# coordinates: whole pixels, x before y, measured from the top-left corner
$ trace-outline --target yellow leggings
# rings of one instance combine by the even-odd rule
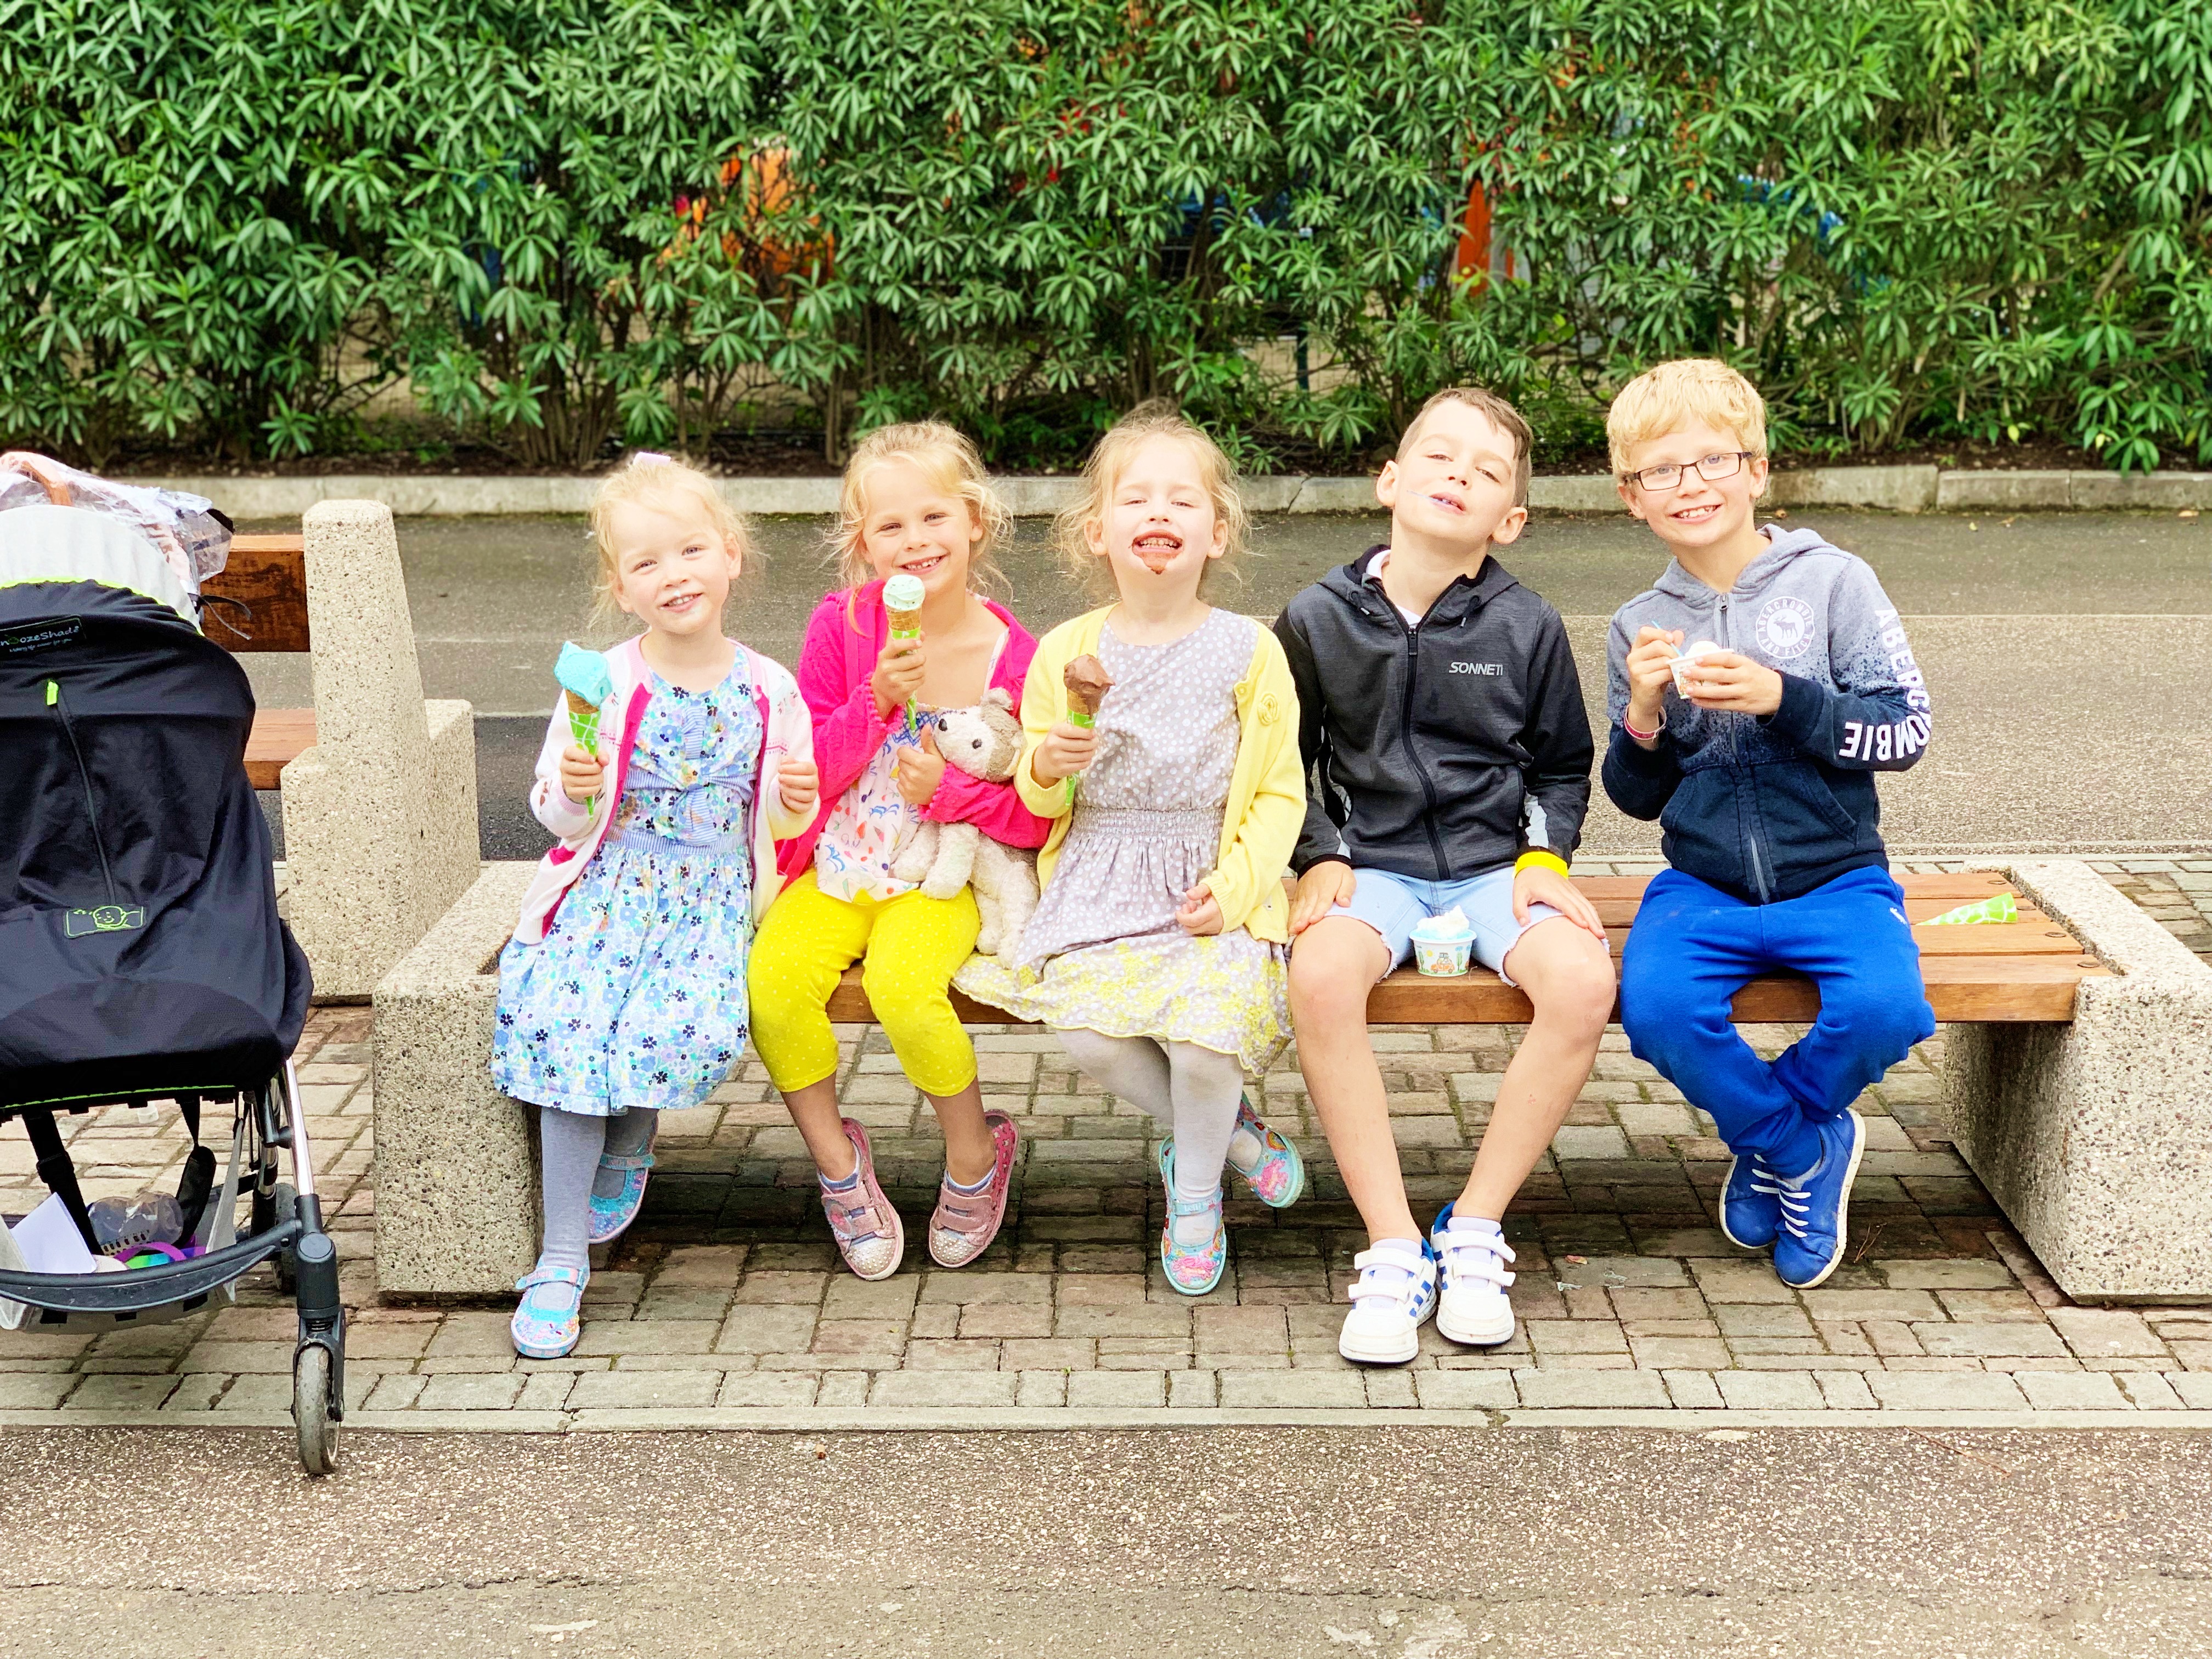
[[[787,1093],[835,1076],[838,1051],[825,1006],[843,971],[865,954],[863,983],[871,1005],[908,1079],[923,1092],[938,1097],[957,1094],[978,1076],[973,1045],[953,1011],[948,992],[951,978],[973,951],[980,921],[972,893],[964,890],[951,901],[930,898],[916,890],[881,902],[864,897],[849,902],[823,894],[810,868],[776,899],[760,925],[749,959],[751,1038],[776,1088]]]

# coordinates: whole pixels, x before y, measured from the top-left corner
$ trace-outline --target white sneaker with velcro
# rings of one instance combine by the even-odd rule
[[[1437,1314],[1438,1331],[1452,1341],[1479,1346],[1492,1346],[1510,1340],[1516,1330],[1516,1316],[1506,1291],[1516,1277],[1506,1266],[1516,1258],[1495,1224],[1473,1219],[1456,1223],[1448,1205],[1432,1229],[1428,1243],[1438,1263],[1441,1283]]]
[[[1340,1356],[1357,1364],[1392,1364],[1408,1363],[1418,1352],[1419,1327],[1437,1310],[1438,1271],[1425,1243],[1415,1240],[1386,1239],[1353,1258],[1359,1276],[1349,1291],[1352,1305],[1338,1341]]]

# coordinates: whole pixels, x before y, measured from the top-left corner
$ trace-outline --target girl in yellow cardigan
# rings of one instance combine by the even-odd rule
[[[1148,406],[1124,419],[1100,441],[1085,467],[1084,495],[1059,521],[1063,555],[1085,577],[1109,574],[1119,601],[1052,630],[1031,661],[1021,705],[1027,738],[1015,778],[1022,802],[1054,824],[1038,862],[1041,901],[1022,938],[999,959],[972,957],[955,981],[972,997],[1053,1027],[1074,1061],[1098,1085],[1172,1127],[1158,1160],[1168,1194],[1160,1255],[1170,1284],[1193,1296],[1212,1290],[1226,1266],[1221,1172],[1234,1167],[1262,1200],[1279,1208],[1298,1197],[1304,1175],[1296,1148],[1258,1119],[1243,1097],[1245,1072],[1264,1070],[1287,1040],[1287,908],[1282,879],[1304,817],[1297,699],[1282,649],[1268,629],[1200,598],[1209,569],[1239,551],[1246,521],[1229,460],[1207,435],[1172,412]],[[1110,682],[1091,720],[1070,718],[1069,665],[1079,683]]]

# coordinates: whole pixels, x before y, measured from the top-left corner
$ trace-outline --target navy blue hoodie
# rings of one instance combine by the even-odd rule
[[[1601,773],[1606,792],[1625,814],[1662,823],[1663,854],[1674,868],[1753,903],[1796,898],[1857,867],[1887,867],[1873,772],[1909,769],[1925,750],[1930,730],[1929,700],[1899,619],[1869,565],[1809,530],[1765,527],[1771,546],[1745,568],[1729,593],[1717,593],[1672,561],[1656,585],[1616,612],[1608,638],[1610,740]],[[1640,628],[1682,630],[1684,646],[1708,641],[1764,663],[1784,676],[1781,707],[1767,717],[1700,710],[1668,688],[1664,694],[1665,728],[1654,751],[1638,746],[1620,726],[1629,697],[1625,661]]]

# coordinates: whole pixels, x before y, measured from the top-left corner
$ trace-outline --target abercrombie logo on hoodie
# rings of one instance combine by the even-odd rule
[[[1918,669],[1896,610],[1886,607],[1876,612],[1880,646],[1894,683],[1904,691],[1911,714],[1900,722],[1877,724],[1843,721],[1837,758],[1880,763],[1903,760],[1925,748],[1931,732],[1930,706],[1923,675]]]

